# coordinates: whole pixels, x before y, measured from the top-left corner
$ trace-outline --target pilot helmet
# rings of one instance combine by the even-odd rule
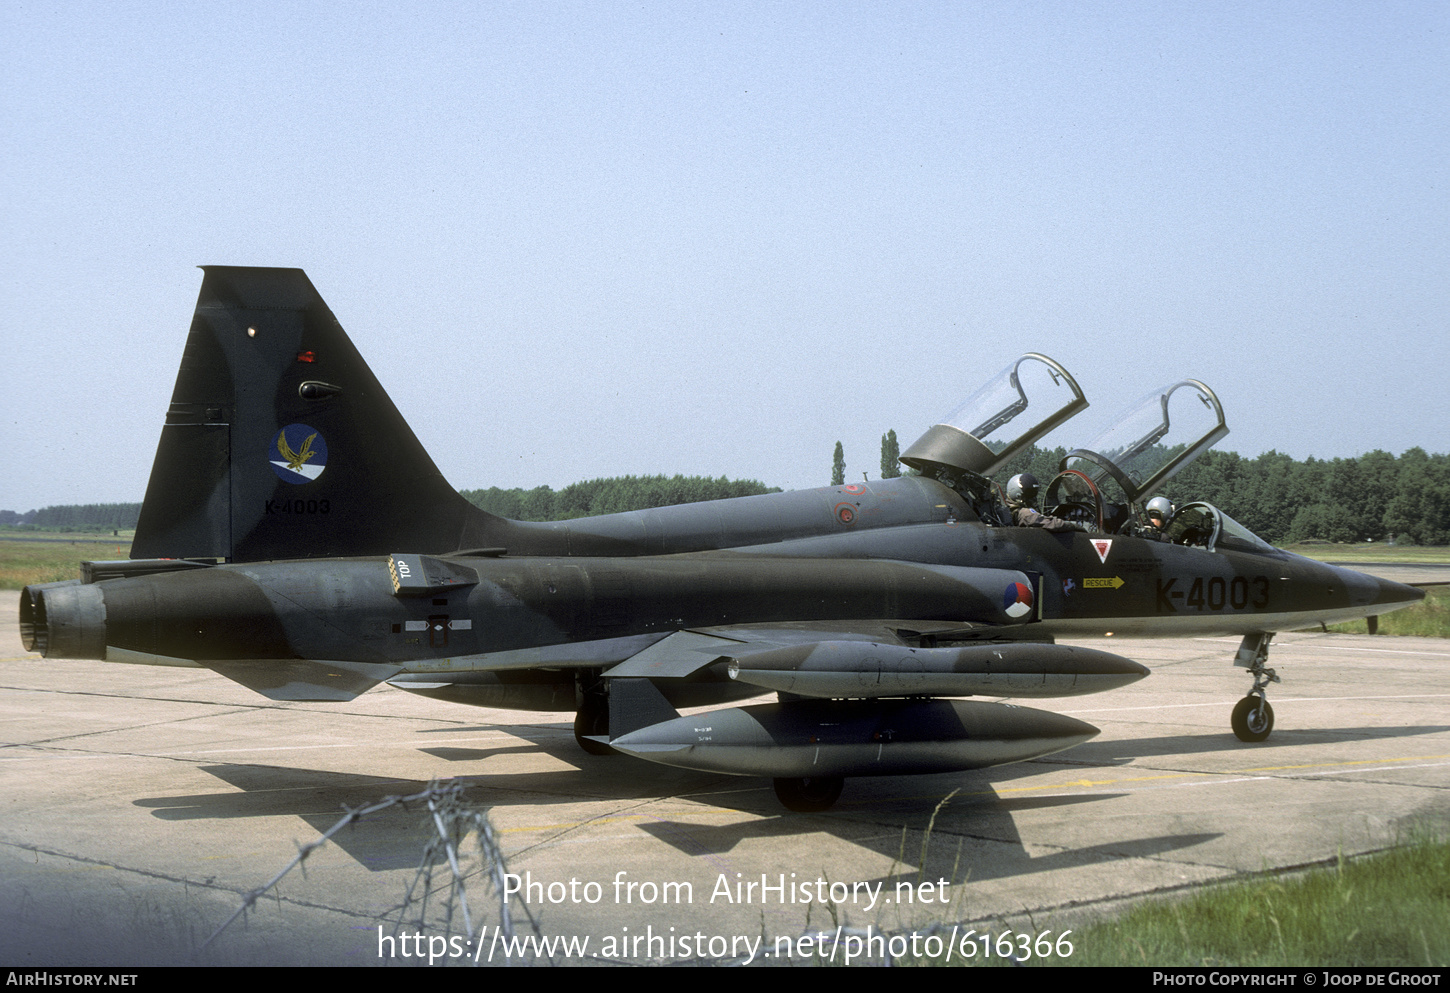
[[[1149,500],[1146,505],[1146,513],[1150,521],[1157,516],[1163,523],[1167,523],[1173,516],[1173,510],[1171,501],[1167,497],[1159,496]]]
[[[1037,479],[1030,472],[1014,475],[1008,482],[1006,490],[1008,502],[1026,505],[1033,504],[1036,499],[1039,485]]]

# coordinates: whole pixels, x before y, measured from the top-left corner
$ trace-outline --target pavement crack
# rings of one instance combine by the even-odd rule
[[[209,880],[203,880],[131,866],[107,860],[91,858],[35,845],[0,841],[0,845],[16,850],[35,853],[72,863],[117,871],[149,879],[202,889],[243,898],[251,891],[240,891]],[[296,907],[321,910],[363,920],[382,920],[382,918],[342,906],[291,897],[278,893],[273,889],[266,894],[268,902],[279,901]]]
[[[247,712],[245,708],[235,707],[230,709],[209,713],[136,724],[117,725],[112,727],[89,730],[70,735],[65,735],[24,742],[8,742],[0,744],[0,748],[30,747],[39,747],[66,741],[73,741],[98,735],[129,732],[149,728],[176,726],[200,719],[214,717],[223,717],[238,713]]]

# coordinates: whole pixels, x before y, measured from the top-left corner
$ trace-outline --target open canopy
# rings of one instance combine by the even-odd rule
[[[1167,481],[1228,433],[1222,407],[1212,389],[1197,380],[1184,380],[1147,394],[1115,423],[1086,446],[1072,451],[1060,462],[1059,471],[1072,470],[1088,478],[1109,503],[1138,504],[1163,486]]]
[[[905,464],[931,476],[943,470],[988,476],[1027,446],[1088,406],[1082,390],[1064,367],[1045,355],[1029,352],[1013,362],[915,441],[899,459]]]

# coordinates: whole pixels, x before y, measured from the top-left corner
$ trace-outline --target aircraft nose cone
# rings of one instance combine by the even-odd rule
[[[1349,593],[1351,602],[1354,606],[1384,606],[1391,609],[1416,603],[1425,598],[1425,590],[1390,580],[1335,566],[1334,570]]]
[[[1406,604],[1418,602],[1425,598],[1427,592],[1423,589],[1384,579],[1378,579],[1378,595],[1375,602],[1386,604]]]

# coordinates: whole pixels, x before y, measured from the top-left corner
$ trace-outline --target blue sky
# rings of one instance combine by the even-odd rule
[[[660,472],[751,477],[791,489],[828,482],[833,443],[844,442],[850,476],[879,473],[879,435],[894,427],[903,447],[1018,353],[1041,350],[1073,370],[1093,406],[1048,440],[1081,444],[1148,388],[1191,375],[1222,397],[1232,432],[1220,447],[1330,457],[1412,447],[1450,451],[1450,197],[1450,5],[1412,4],[568,4],[15,4],[0,6],[0,188],[4,193],[0,508],[141,499],[204,264],[302,266],[450,480],[458,487],[561,485],[593,476]]]

